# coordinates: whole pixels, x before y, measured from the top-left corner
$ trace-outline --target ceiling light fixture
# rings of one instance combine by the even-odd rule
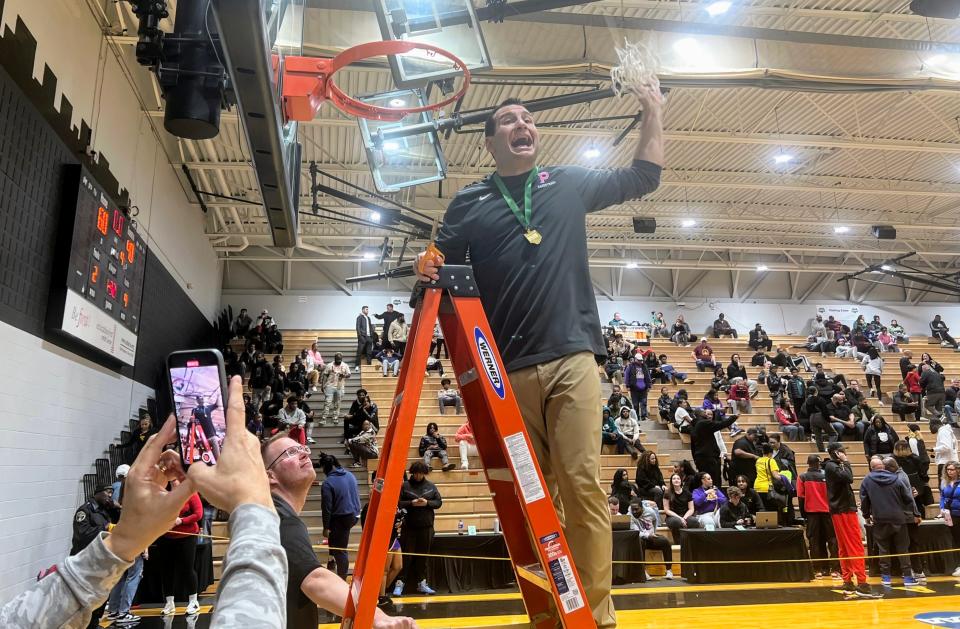
[[[782,152],[774,156],[774,162],[777,164],[785,164],[791,162],[794,158],[794,156],[790,154]]]
[[[393,141],[388,141],[383,143],[383,150],[386,152],[394,152],[399,150],[400,146],[399,142]]]
[[[594,147],[591,147],[584,151],[583,156],[588,159],[594,159],[600,156],[601,152],[600,150]]]
[[[393,98],[388,103],[390,107],[400,108],[406,106],[406,100],[399,98]]]
[[[756,267],[757,272],[763,272],[768,271],[768,267],[765,265],[761,264]]]
[[[833,229],[834,233],[839,234],[848,233],[850,230],[850,228],[846,226],[835,226]]]
[[[631,262],[626,265],[627,270],[628,269],[635,269],[639,268],[639,264],[635,262]]]
[[[375,258],[376,258],[376,254],[369,252],[367,252],[362,255],[363,259],[367,260],[371,260]]]
[[[376,211],[372,211],[370,217],[371,221],[375,222],[379,222],[381,219],[381,215],[380,213]]]
[[[719,0],[708,5],[705,10],[712,18],[725,13],[729,10],[732,5],[732,3],[726,0]]]
[[[880,267],[883,271],[892,271],[893,269],[894,268],[890,265],[885,264]]]
[[[693,219],[686,219],[682,221],[681,225],[684,227],[692,227],[696,225],[697,221]]]

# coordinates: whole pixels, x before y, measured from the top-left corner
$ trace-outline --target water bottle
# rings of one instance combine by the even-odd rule
[[[496,535],[501,533],[501,529],[500,522],[498,518],[495,518],[493,522],[493,531]]]
[[[463,535],[465,532],[465,528],[463,520],[461,518],[458,523],[458,535]]]

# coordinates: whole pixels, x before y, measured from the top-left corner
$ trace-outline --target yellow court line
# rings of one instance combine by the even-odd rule
[[[736,626],[765,626],[770,623],[761,619],[803,618],[802,625],[805,629],[827,628],[832,629],[862,629],[866,627],[921,627],[913,619],[914,615],[926,611],[939,611],[955,609],[960,605],[960,596],[940,596],[897,599],[849,600],[826,602],[796,603],[783,602],[764,604],[660,608],[653,613],[648,609],[617,611],[618,629],[675,629],[679,627],[696,627],[700,629],[728,629]],[[501,615],[417,620],[417,625],[425,629],[529,626],[527,615]],[[317,629],[338,629],[339,624],[321,624]],[[753,619],[759,621],[754,625],[744,620]]]
[[[611,592],[613,596],[639,595],[662,595],[688,593],[707,593],[711,592],[773,590],[814,588],[833,589],[839,587],[840,580],[824,579],[806,582],[740,583],[716,584],[682,585],[671,586],[661,578],[656,582],[664,587],[651,587],[614,588]],[[501,592],[503,593],[417,596],[396,597],[392,600],[398,603],[410,604],[522,600],[519,592]],[[956,582],[956,578],[948,576],[928,577],[928,582]],[[678,576],[677,583],[683,582]]]

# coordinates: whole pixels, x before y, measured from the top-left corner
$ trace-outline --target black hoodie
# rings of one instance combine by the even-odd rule
[[[896,432],[886,422],[883,418],[879,418],[880,428],[876,428],[872,422],[866,430],[864,436],[864,448],[865,454],[868,460],[874,455],[892,455],[894,445],[898,439]]]
[[[849,463],[831,459],[827,461],[824,466],[828,500],[831,514],[837,514],[857,511],[857,505],[852,488],[853,476],[852,468]]]
[[[868,473],[861,482],[860,494],[861,498],[861,509],[865,518],[872,516],[874,521],[878,523],[903,524],[907,513],[911,513],[916,517],[920,517],[910,489],[898,474],[884,470],[876,470]]]

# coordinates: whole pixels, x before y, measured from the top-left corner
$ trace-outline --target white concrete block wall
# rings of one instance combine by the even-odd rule
[[[83,501],[82,476],[94,471],[93,460],[105,456],[107,445],[117,439],[129,420],[153,393],[152,389],[75,356],[16,328],[0,322],[0,347],[4,348],[0,368],[0,478],[4,478],[4,490],[0,497],[0,605],[33,583],[38,571],[59,561],[70,551],[73,511]]]

